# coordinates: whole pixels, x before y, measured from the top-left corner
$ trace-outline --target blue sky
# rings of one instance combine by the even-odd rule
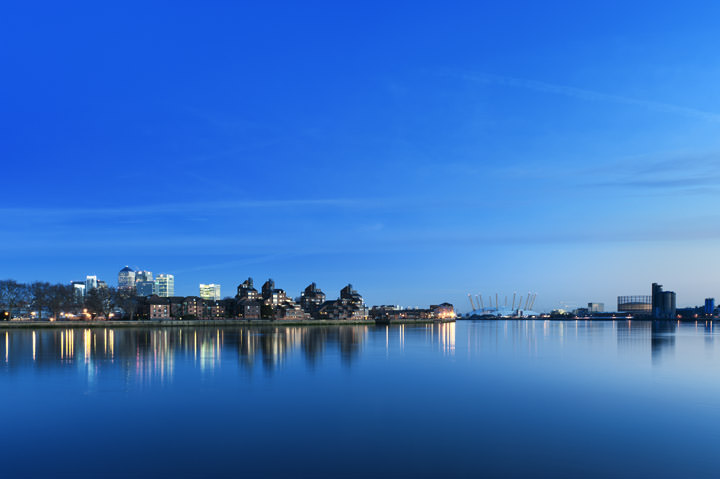
[[[199,282],[220,282],[227,295],[248,275],[261,282],[269,276],[294,295],[313,280],[332,297],[349,281],[373,304],[423,305],[448,299],[466,310],[466,293],[537,292],[540,309],[602,300],[613,308],[617,294],[648,294],[652,280],[678,292],[679,305],[700,303],[705,296],[720,296],[718,198],[720,191],[720,68],[717,58],[719,5],[714,2],[502,2],[134,2],[110,3],[4,2],[0,9],[0,105],[2,177],[0,276],[24,280],[70,281],[93,273],[115,284],[117,271],[126,265],[175,274],[178,294],[196,294]]]

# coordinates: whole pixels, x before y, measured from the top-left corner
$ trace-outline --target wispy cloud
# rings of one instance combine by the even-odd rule
[[[460,74],[447,74],[451,76],[456,76],[468,81],[527,89],[541,92],[561,95],[588,101],[608,102],[639,107],[654,111],[679,115],[712,122],[720,122],[720,114],[692,108],[661,102],[633,98],[569,86],[543,82],[535,80],[484,73],[476,73],[472,74],[462,73]]]
[[[672,193],[682,192],[689,193],[708,193],[720,191],[720,152],[677,152],[669,154],[647,155],[624,158],[575,173],[579,176],[593,178],[584,185],[600,187],[627,187],[635,189],[640,189],[664,191]]]
[[[0,216],[19,215],[26,217],[80,217],[101,216],[105,217],[154,215],[163,214],[182,214],[202,212],[242,210],[251,209],[280,209],[338,207],[365,207],[377,204],[377,200],[367,199],[335,198],[321,199],[258,200],[175,203],[171,203],[151,205],[141,205],[125,207],[71,208],[22,208],[0,208]]]

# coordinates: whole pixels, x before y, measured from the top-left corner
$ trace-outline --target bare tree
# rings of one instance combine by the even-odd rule
[[[85,300],[85,306],[90,313],[93,319],[97,316],[102,314],[107,320],[115,305],[116,299],[116,289],[112,287],[99,287],[90,290],[87,294]]]
[[[57,318],[61,312],[66,312],[74,307],[76,303],[72,286],[63,284],[50,285],[47,306],[54,318],[57,319]]]
[[[32,309],[37,311],[38,319],[42,319],[43,308],[48,306],[51,285],[47,282],[33,282],[28,287],[30,303]]]
[[[27,285],[23,284],[11,279],[6,280],[0,280],[0,305],[9,312],[9,320],[13,317],[15,311],[21,307],[27,305],[29,298],[28,289]]]
[[[138,309],[139,305],[138,299],[134,288],[130,289],[122,288],[124,289],[118,289],[116,293],[116,299],[115,304],[127,315],[128,319],[133,320]]]

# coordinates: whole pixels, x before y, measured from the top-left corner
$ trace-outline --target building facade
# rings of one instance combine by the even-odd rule
[[[134,271],[126,265],[118,274],[118,288],[120,289],[129,290],[135,287],[136,280],[136,276]]]
[[[170,297],[174,296],[174,275],[170,274],[159,274],[155,280],[155,287],[156,289],[155,294],[161,297]]]
[[[618,296],[617,307],[617,312],[622,312],[640,315],[650,315],[652,312],[652,296],[642,295],[637,295],[633,296]]]
[[[200,297],[206,300],[221,300],[221,288],[219,284],[200,284],[199,289]]]
[[[656,319],[672,319],[676,317],[676,293],[669,291],[663,291],[662,285],[653,282],[652,287],[652,316]]]
[[[157,293],[154,281],[140,281],[136,283],[136,294],[139,296],[143,296],[148,297],[153,295]]]

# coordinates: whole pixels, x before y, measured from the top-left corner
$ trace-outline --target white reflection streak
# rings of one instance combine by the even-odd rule
[[[32,333],[32,353],[33,361],[35,361],[36,357],[36,333],[34,330]]]
[[[89,363],[91,352],[91,333],[89,329],[85,329],[83,334],[84,346],[84,354],[85,364]]]

